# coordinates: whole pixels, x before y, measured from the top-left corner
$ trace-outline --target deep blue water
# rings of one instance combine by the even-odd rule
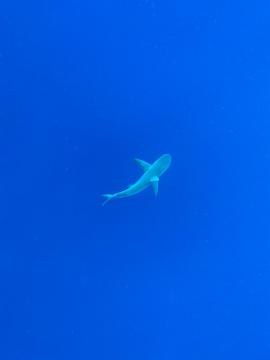
[[[137,0],[131,1],[89,0],[7,1],[0,2],[0,265],[0,358],[4,360],[114,359],[121,360],[232,360],[237,359],[270,360],[270,36],[270,1],[217,1]],[[139,157],[151,163],[167,151],[173,156],[172,167],[161,177],[158,197],[149,189],[132,198],[113,201],[102,208],[102,193],[120,191],[142,174],[132,159]]]

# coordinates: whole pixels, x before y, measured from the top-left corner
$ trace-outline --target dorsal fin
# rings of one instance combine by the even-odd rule
[[[141,168],[145,173],[149,168],[151,165],[151,164],[143,160],[139,159],[136,158],[135,161]]]

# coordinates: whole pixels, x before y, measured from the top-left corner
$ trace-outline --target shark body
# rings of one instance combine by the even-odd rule
[[[156,196],[158,192],[158,185],[160,176],[170,167],[171,161],[171,154],[164,154],[159,158],[152,164],[145,161],[139,159],[135,159],[136,163],[141,167],[144,173],[137,181],[124,190],[113,194],[103,194],[102,196],[106,198],[104,202],[103,201],[103,206],[109,201],[113,199],[129,197],[135,195],[139,193],[148,187],[152,185],[154,192]]]

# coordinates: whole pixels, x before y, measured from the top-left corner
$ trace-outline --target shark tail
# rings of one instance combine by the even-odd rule
[[[102,203],[102,207],[103,206],[108,202],[114,198],[116,196],[113,194],[102,194],[102,195],[105,199],[106,200]]]

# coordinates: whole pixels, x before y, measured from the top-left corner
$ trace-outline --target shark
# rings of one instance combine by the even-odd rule
[[[136,158],[135,161],[144,172],[140,178],[134,183],[130,185],[124,190],[111,194],[101,194],[106,200],[102,203],[102,207],[108,202],[113,199],[125,198],[128,197],[133,196],[141,192],[152,185],[152,187],[155,195],[157,196],[158,192],[158,187],[160,176],[167,171],[171,164],[172,158],[170,154],[163,154],[152,164],[140,159]]]

